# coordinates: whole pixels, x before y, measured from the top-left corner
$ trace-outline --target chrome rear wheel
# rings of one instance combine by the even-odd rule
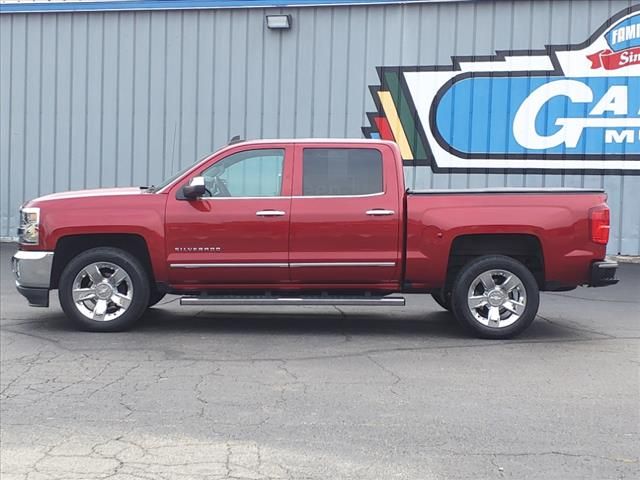
[[[457,320],[476,336],[483,338],[502,339],[514,337],[524,331],[534,321],[539,305],[539,288],[537,280],[529,269],[521,262],[513,258],[500,255],[487,255],[470,261],[460,270],[454,283],[452,294],[452,310]]]
[[[506,328],[518,321],[526,308],[527,299],[526,290],[522,281],[517,275],[510,271],[499,269],[494,269],[482,273],[473,280],[468,290],[467,305],[471,313],[478,322],[485,326],[495,328]]]

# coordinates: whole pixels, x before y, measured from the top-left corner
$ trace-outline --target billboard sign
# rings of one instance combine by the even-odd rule
[[[567,170],[640,173],[640,6],[633,6],[613,17],[586,42],[579,45],[552,45],[541,51],[519,51],[501,52],[489,57],[453,57],[453,65],[378,67],[381,85],[370,87],[378,111],[368,114],[370,125],[362,129],[366,137],[396,140],[407,164],[429,164],[436,170],[502,169]]]

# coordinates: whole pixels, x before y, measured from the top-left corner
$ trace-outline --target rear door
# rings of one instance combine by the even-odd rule
[[[290,275],[293,282],[309,284],[330,284],[335,287],[342,285],[368,285],[399,282],[400,274],[400,257],[401,208],[396,168],[392,151],[387,145],[352,144],[338,147],[320,143],[316,144],[297,144],[295,148],[293,197],[291,207],[290,248]]]

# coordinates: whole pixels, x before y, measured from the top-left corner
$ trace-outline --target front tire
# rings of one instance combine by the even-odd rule
[[[539,287],[532,273],[520,262],[510,257],[502,256],[485,256],[472,261],[463,267],[456,278],[452,294],[452,308],[457,320],[475,336],[490,339],[507,339],[518,335],[528,328],[535,318],[539,307]]]
[[[81,329],[89,331],[120,331],[130,328],[144,313],[149,303],[150,285],[148,275],[141,263],[129,253],[120,249],[108,247],[100,247],[83,252],[70,261],[61,274],[59,285],[59,300],[66,315]]]

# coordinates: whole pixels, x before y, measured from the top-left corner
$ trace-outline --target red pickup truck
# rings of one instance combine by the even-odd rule
[[[231,144],[156,187],[119,188],[52,194],[26,203],[21,210],[20,247],[12,261],[17,287],[33,306],[49,306],[49,290],[58,289],[60,303],[67,316],[85,330],[112,331],[129,327],[167,293],[181,295],[182,305],[404,305],[403,293],[429,293],[473,334],[486,338],[509,338],[525,330],[536,317],[540,290],[568,290],[580,285],[599,286],[614,284],[617,264],[604,259],[609,233],[609,212],[604,191],[567,189],[406,190],[401,157],[396,144],[384,140],[265,140]]]

